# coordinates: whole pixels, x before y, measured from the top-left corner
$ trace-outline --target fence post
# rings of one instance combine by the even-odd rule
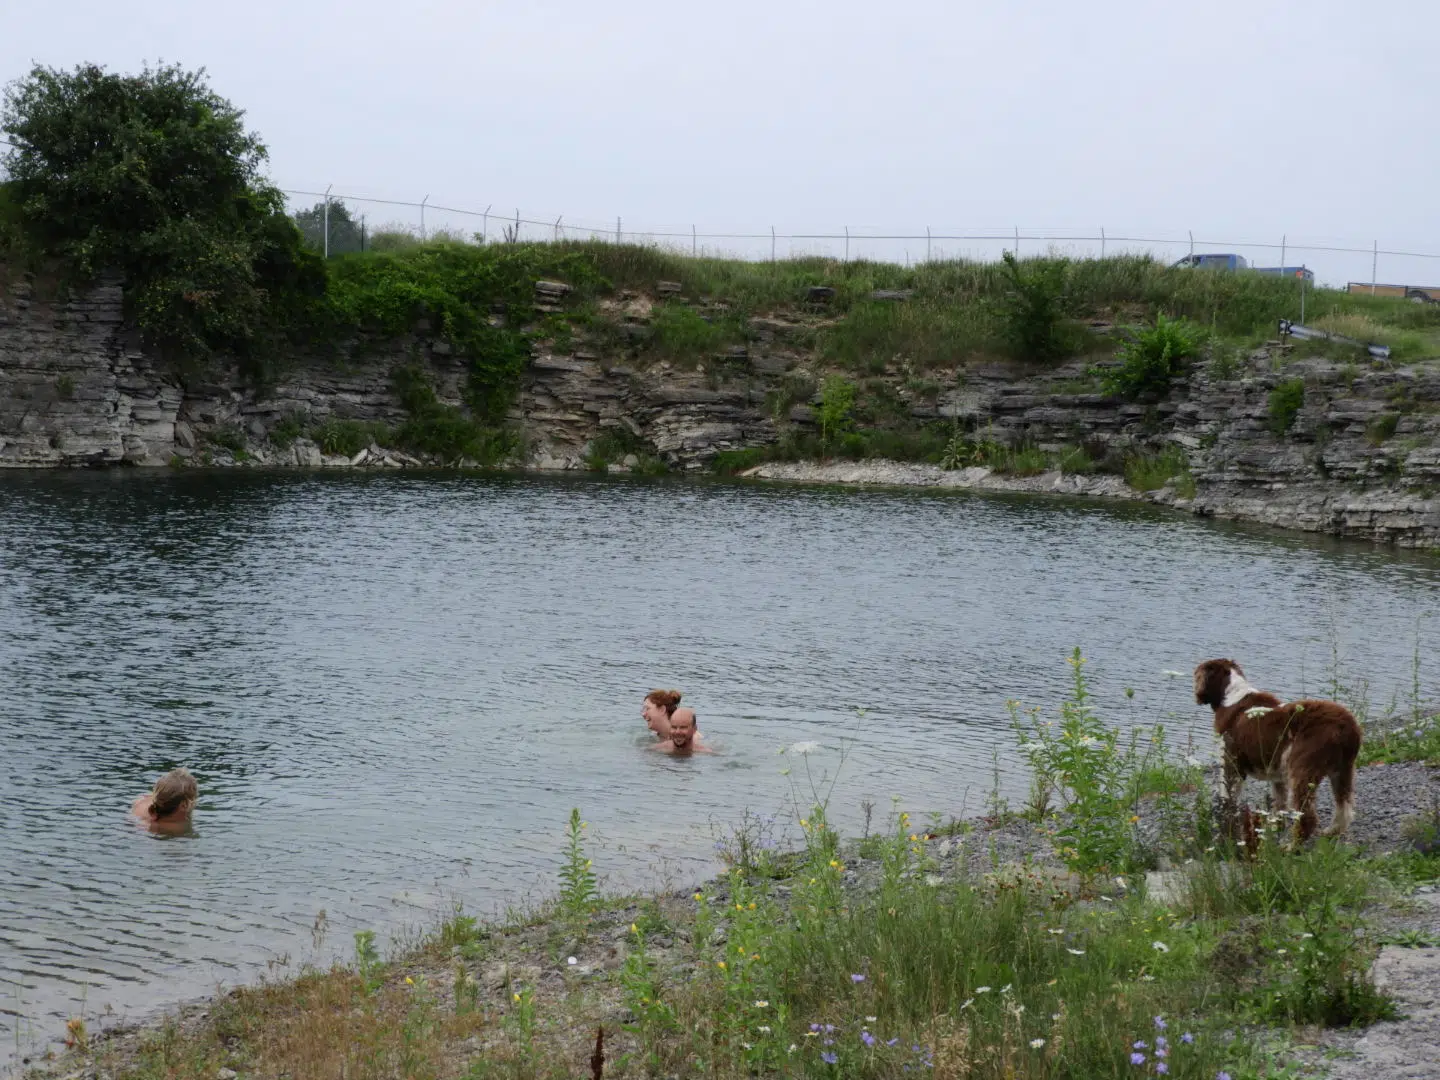
[[[328,185],[324,198],[323,222],[324,238],[323,246],[324,254],[324,258],[328,260],[329,248],[329,227],[328,223],[330,202],[330,194],[334,184]]]
[[[362,214],[360,226],[360,249],[363,253],[366,249],[367,234],[366,229],[366,215]]]
[[[1101,257],[1102,261],[1106,256],[1106,237],[1103,225],[1100,229],[1102,242]]]
[[[1193,262],[1194,250],[1193,231],[1187,230],[1189,237],[1189,256]]]
[[[558,215],[554,228],[553,242],[558,243],[559,237],[559,230],[561,221],[563,218],[563,214],[559,216]]]
[[[521,229],[521,220],[519,208],[516,208],[515,235],[515,242],[518,243]]]
[[[773,263],[776,259],[776,238],[774,225],[770,227],[772,242],[771,260]]]
[[[1282,234],[1281,256],[1280,267],[1283,276],[1283,271],[1286,264],[1287,236]]]
[[[422,243],[426,238],[425,213],[426,206],[429,197],[427,193],[420,206],[420,222]]]
[[[931,260],[931,227],[927,225],[926,230],[927,236],[926,261],[927,265]]]
[[[1018,261],[1019,255],[1019,244],[1020,240],[1018,226],[1015,227],[1015,247],[1014,251],[1015,257]]]
[[[697,240],[696,227],[692,222],[692,257],[697,256]]]
[[[1375,240],[1372,254],[1372,297],[1376,293],[1378,258],[1378,240]]]
[[[622,241],[622,230],[621,217],[617,215],[616,232],[616,242],[618,246]]]
[[[482,244],[488,243],[488,218],[492,204],[488,204],[482,215]]]
[[[844,228],[845,232],[845,254],[844,261],[848,264],[850,241],[848,226],[847,224]]]

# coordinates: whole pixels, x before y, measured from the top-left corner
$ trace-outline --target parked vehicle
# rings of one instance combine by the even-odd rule
[[[1234,271],[1249,270],[1257,273],[1291,277],[1314,282],[1314,272],[1303,266],[1265,267],[1252,267],[1243,256],[1233,253],[1205,253],[1186,256],[1173,265],[1177,268],[1195,268]]]
[[[1440,304],[1440,286],[1425,287],[1349,282],[1347,286],[1347,292],[1401,298],[1417,303]]]

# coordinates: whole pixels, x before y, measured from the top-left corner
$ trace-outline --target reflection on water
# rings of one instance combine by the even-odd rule
[[[768,814],[831,784],[839,822],[853,824],[862,798],[948,814],[978,809],[991,785],[992,751],[1012,793],[1024,785],[1008,751],[1007,698],[1049,706],[1065,692],[1067,651],[1084,645],[1107,713],[1126,724],[1162,719],[1208,743],[1206,714],[1188,701],[1188,681],[1162,677],[1215,654],[1239,658],[1257,683],[1290,694],[1324,691],[1334,649],[1379,703],[1409,687],[1418,616],[1433,610],[1440,570],[1434,560],[1190,520],[1146,509],[951,495],[766,488],[713,484],[426,477],[234,474],[0,475],[0,772],[10,789],[0,813],[0,1042],[13,1047],[15,1015],[47,1037],[82,1007],[134,1012],[252,975],[259,964],[344,949],[354,929],[415,926],[457,899],[482,912],[549,888],[569,807],[582,807],[613,883],[686,885],[708,869],[713,829],[749,808]],[[687,761],[645,752],[640,698],[654,686],[680,686],[719,755]],[[188,765],[202,783],[191,836],[154,836],[125,817],[129,802],[174,764]],[[779,747],[812,739],[824,747],[783,779]],[[1421,656],[1427,686],[1440,672],[1428,646]]]

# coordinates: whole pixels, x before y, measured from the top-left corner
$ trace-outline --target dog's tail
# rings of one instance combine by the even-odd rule
[[[1330,835],[1340,836],[1344,834],[1353,820],[1355,811],[1355,792],[1356,768],[1353,756],[1348,763],[1341,766],[1329,776],[1335,806],[1333,823],[1329,831]]]

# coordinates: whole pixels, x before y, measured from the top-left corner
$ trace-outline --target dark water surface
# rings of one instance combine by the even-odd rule
[[[1017,794],[1025,783],[1009,752],[1006,698],[1053,706],[1069,682],[1064,656],[1079,643],[1091,658],[1100,704],[1120,722],[1168,721],[1209,749],[1208,715],[1188,702],[1188,681],[1163,676],[1216,654],[1240,658],[1255,683],[1291,695],[1326,690],[1335,649],[1348,676],[1368,679],[1374,702],[1409,693],[1418,618],[1440,608],[1440,562],[1361,546],[1217,525],[1146,509],[1025,499],[662,482],[461,478],[423,475],[147,474],[0,474],[0,1005],[0,1051],[56,1034],[68,1014],[133,1013],[252,976],[269,961],[297,962],[347,948],[354,929],[426,925],[454,898],[483,913],[550,889],[569,808],[581,807],[596,837],[595,865],[616,883],[689,885],[710,869],[713,824],[781,810],[804,764],[832,774],[849,745],[832,802],[843,825],[856,822],[861,799],[950,814],[981,808],[998,748],[1004,787]],[[680,686],[721,755],[684,762],[644,753],[639,701],[650,686]],[[203,787],[192,835],[158,839],[126,820],[128,802],[173,764],[188,764]],[[1440,683],[1431,622],[1419,623],[1424,685]],[[823,745],[786,779],[778,748],[805,740]]]

